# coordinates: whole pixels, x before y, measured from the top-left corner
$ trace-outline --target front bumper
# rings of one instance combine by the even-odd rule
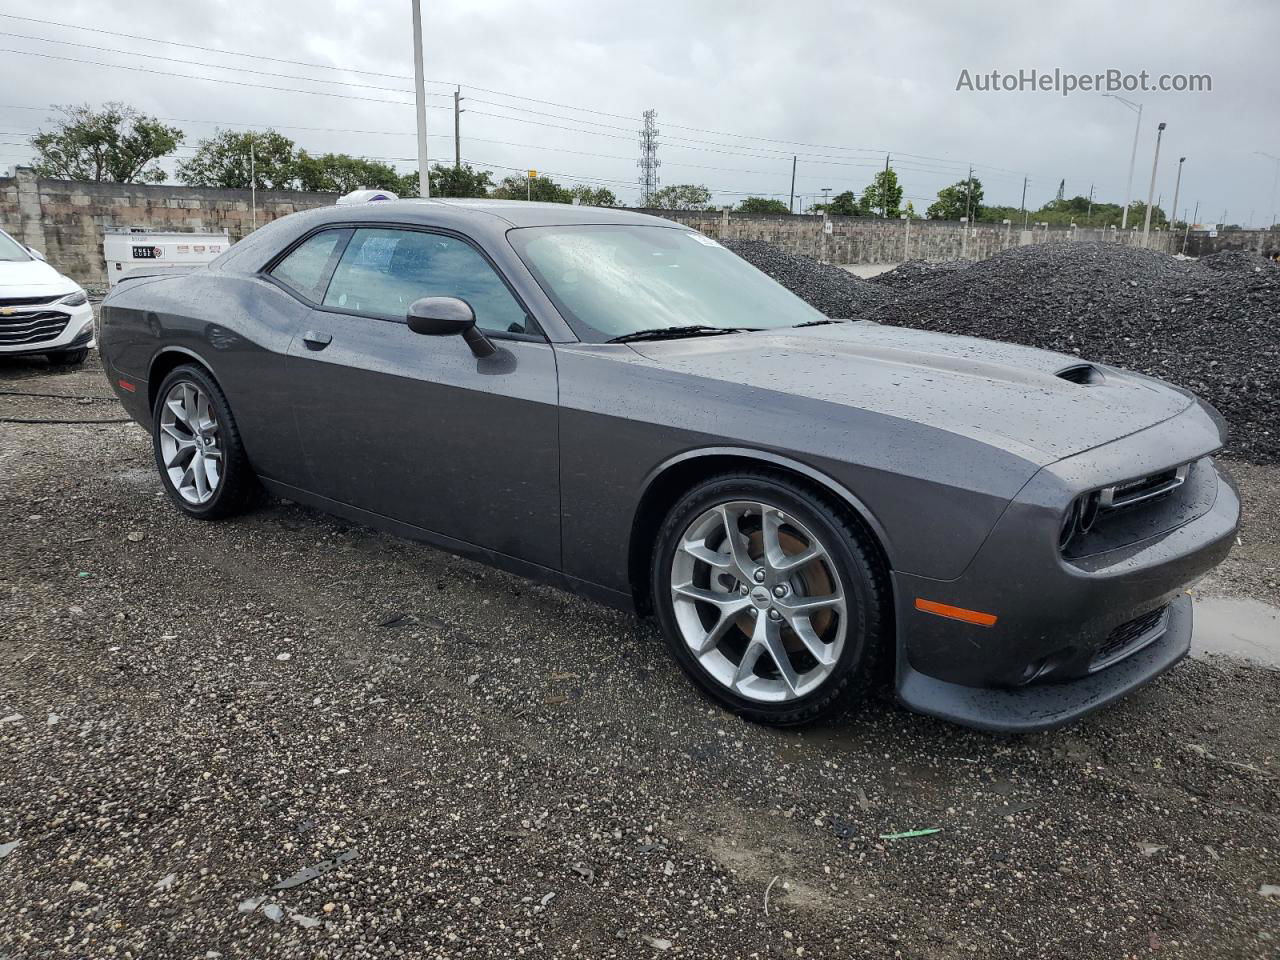
[[[1234,543],[1240,515],[1238,492],[1209,456],[1199,456],[1182,497],[1162,510],[1160,523],[1145,531],[1137,518],[1116,520],[1129,533],[1128,542],[1106,544],[1102,551],[1073,559],[1062,556],[1052,531],[1060,524],[1063,484],[1085,465],[1064,461],[1041,472],[1010,505],[964,573],[956,580],[942,581],[894,572],[898,639],[896,690],[899,700],[913,710],[985,730],[1025,733],[1059,726],[1100,707],[1158,676],[1188,653],[1192,617],[1185,589],[1222,561]],[[1131,464],[1204,452],[1204,437],[1192,438],[1198,423],[1194,418],[1154,433],[1161,453],[1134,459]],[[998,619],[989,628],[916,610],[915,598],[996,614]],[[1136,625],[1153,625],[1141,635],[1126,633]]]
[[[89,303],[73,307],[55,303],[47,306],[35,306],[21,309],[0,317],[0,356],[18,356],[43,354],[65,350],[93,347],[96,343],[93,309]]]

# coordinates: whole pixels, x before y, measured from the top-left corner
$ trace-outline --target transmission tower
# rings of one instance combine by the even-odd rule
[[[636,163],[640,170],[639,184],[641,207],[650,207],[659,185],[658,168],[662,162],[657,158],[658,138],[658,130],[656,126],[656,110],[650,109],[643,112],[644,125],[640,132],[640,156]]]

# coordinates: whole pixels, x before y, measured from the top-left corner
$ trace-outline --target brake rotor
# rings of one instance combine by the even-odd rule
[[[835,584],[821,558],[816,558],[791,573],[788,581],[793,595],[808,596],[830,596],[836,592]],[[779,543],[784,553],[790,555],[802,552],[809,546],[807,542],[791,533],[785,527],[778,531]],[[810,618],[815,633],[825,640],[836,616],[832,610],[824,608],[814,613]],[[788,653],[804,653],[808,650],[789,625],[783,624],[781,636]],[[758,562],[764,557],[763,532],[758,530],[748,535],[747,550],[752,559]],[[755,624],[754,618],[745,612],[734,622],[746,636],[751,637]]]

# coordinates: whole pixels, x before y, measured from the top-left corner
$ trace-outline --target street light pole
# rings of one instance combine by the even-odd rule
[[[419,179],[419,195],[424,198],[430,196],[427,136],[425,80],[424,76],[421,17],[421,0],[411,0],[415,82],[415,98]]]
[[[1122,212],[1122,220],[1121,229],[1127,229],[1127,216],[1129,207],[1132,201],[1132,185],[1143,109],[1143,105],[1114,94],[1102,94],[1104,96],[1116,99],[1137,113],[1137,117],[1131,155],[1126,192],[1125,206]]]
[[[1280,180],[1280,157],[1271,154],[1263,151],[1255,151],[1256,154],[1271,160],[1275,165],[1275,171],[1273,175],[1273,180],[1270,204],[1272,211],[1272,227],[1274,228],[1277,221],[1276,202],[1277,180]]]
[[[1167,125],[1164,121],[1158,124],[1157,139],[1153,159],[1153,164],[1143,229],[1143,245],[1147,244],[1152,216],[1152,202],[1154,197],[1160,147],[1163,133]]]
[[[1184,156],[1179,158],[1177,176],[1175,184],[1175,191],[1170,220],[1170,230],[1174,229],[1174,223],[1176,220],[1176,216],[1180,187],[1180,182],[1183,165],[1186,157]]]

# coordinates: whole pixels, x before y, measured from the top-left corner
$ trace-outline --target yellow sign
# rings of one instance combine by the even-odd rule
[[[528,171],[528,175],[530,179],[537,178],[538,174],[537,170],[532,169]]]

